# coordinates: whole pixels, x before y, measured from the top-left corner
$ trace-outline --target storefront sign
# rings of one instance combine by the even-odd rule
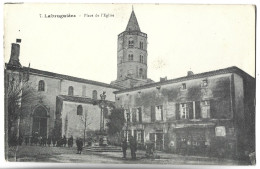
[[[215,128],[215,132],[216,136],[223,136],[221,137],[226,136],[226,131],[225,126],[218,126]]]

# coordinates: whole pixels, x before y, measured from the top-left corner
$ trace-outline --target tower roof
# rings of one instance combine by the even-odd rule
[[[134,10],[132,10],[132,12],[126,28],[126,31],[141,31],[139,26],[138,23],[137,19],[135,15]]]

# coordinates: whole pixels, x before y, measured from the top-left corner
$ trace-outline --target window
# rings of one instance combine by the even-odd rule
[[[188,111],[187,106],[187,104],[186,103],[182,103],[181,105],[180,103],[180,119],[188,119],[188,114],[187,109]]]
[[[128,45],[129,48],[133,48],[134,46],[134,41],[131,39],[130,38]]]
[[[77,106],[77,115],[82,115],[83,114],[83,110],[82,105],[78,105],[80,106]]]
[[[38,91],[45,91],[45,84],[43,80],[40,80],[38,86]]]
[[[140,55],[140,63],[144,63],[143,56],[144,55]]]
[[[130,114],[129,109],[125,109],[124,113],[125,121],[127,122],[131,122],[131,112]]]
[[[143,49],[143,42],[140,42],[139,44],[139,48],[142,49]]]
[[[137,108],[132,108],[132,122],[142,122],[142,111],[141,107]]]
[[[95,99],[96,101],[97,97],[97,91],[95,89],[92,93],[92,99]]]
[[[143,143],[144,141],[144,131],[142,130],[134,130],[134,136],[138,144],[139,143]]]
[[[138,109],[137,107],[136,120],[138,122],[142,122],[142,109],[140,106]]]
[[[186,83],[182,83],[181,90],[186,90]]]
[[[206,78],[205,80],[202,81],[202,87],[207,87],[208,86],[208,82]]]
[[[68,94],[69,96],[73,96],[74,94],[74,90],[72,86],[69,86],[68,90]]]
[[[204,118],[210,118],[210,101],[208,100],[204,101],[202,101],[201,104],[201,117]]]
[[[86,86],[84,84],[82,87],[82,96],[85,97],[86,97]]]
[[[141,67],[139,70],[139,77],[142,78],[143,78],[143,69]]]
[[[129,54],[128,56],[128,60],[131,61],[133,61],[133,54]]]
[[[163,112],[162,105],[158,105],[160,106],[156,106],[155,113],[155,119],[158,121],[162,121],[163,119]]]

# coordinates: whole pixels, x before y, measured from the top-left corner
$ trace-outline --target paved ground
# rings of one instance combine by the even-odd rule
[[[96,163],[101,164],[99,163],[122,164],[168,164],[179,165],[183,164],[188,165],[238,165],[239,163],[233,160],[221,159],[204,157],[190,156],[184,156],[173,154],[162,153],[158,153],[161,159],[148,159],[144,157],[145,151],[137,151],[137,160],[131,160],[130,155],[130,150],[128,150],[127,155],[127,159],[122,159],[122,152],[90,152],[84,151],[81,155],[76,153],[76,148],[74,147],[70,148],[66,147],[51,147],[29,146],[20,146],[17,155],[17,161],[43,162],[52,162],[75,163]],[[10,148],[8,161],[14,161],[14,148]]]

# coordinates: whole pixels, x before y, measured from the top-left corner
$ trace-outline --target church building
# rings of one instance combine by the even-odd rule
[[[139,148],[144,148],[146,143],[153,142],[155,150],[194,155],[209,155],[231,157],[241,157],[246,151],[255,152],[255,79],[239,68],[233,67],[195,74],[189,70],[186,76],[173,79],[161,78],[160,82],[155,82],[147,77],[148,68],[147,39],[147,34],[141,31],[134,10],[131,15],[125,30],[118,35],[117,48],[117,79],[109,84],[50,72],[22,66],[19,61],[20,42],[13,43],[10,60],[5,69],[5,86],[9,86],[16,81],[29,84],[35,90],[35,99],[29,103],[24,103],[21,99],[21,107],[25,111],[23,120],[20,122],[22,135],[31,137],[36,131],[39,135],[46,136],[53,134],[69,137],[83,137],[85,131],[95,131],[105,129],[108,116],[112,107],[124,108],[125,123],[123,133],[127,140],[131,134],[136,138]],[[99,103],[105,91],[107,104],[102,110]],[[103,116],[104,120],[103,126],[101,123]]]

